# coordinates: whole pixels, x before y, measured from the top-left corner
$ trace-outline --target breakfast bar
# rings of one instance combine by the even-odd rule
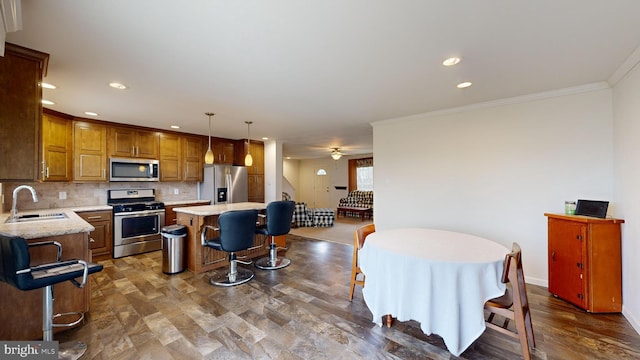
[[[262,210],[266,209],[266,204],[262,203],[249,202],[185,207],[174,209],[177,216],[177,224],[185,226],[187,230],[186,251],[186,262],[188,270],[197,273],[201,273],[229,265],[227,252],[219,251],[201,245],[201,233],[204,225],[210,225],[216,227],[218,216],[224,212],[238,210]],[[268,254],[268,243],[263,235],[256,235],[253,246],[246,250],[238,252],[238,257],[244,257],[253,258],[266,255]]]

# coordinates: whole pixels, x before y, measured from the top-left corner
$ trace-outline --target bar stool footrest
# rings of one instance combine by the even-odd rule
[[[53,322],[52,327],[71,327],[76,325],[80,323],[84,320],[85,314],[84,316],[84,312],[69,312],[65,313],[61,313],[53,315],[53,320],[60,317],[65,316],[75,315],[79,317],[78,319],[68,323],[54,323]]]

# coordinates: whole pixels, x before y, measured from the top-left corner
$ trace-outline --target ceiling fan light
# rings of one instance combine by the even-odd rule
[[[339,160],[341,158],[343,154],[336,148],[332,151],[331,156],[334,160]]]

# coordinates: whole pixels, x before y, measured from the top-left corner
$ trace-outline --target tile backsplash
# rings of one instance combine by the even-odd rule
[[[107,189],[142,189],[151,188],[156,190],[156,199],[160,201],[194,200],[198,199],[197,189],[198,182],[121,182],[99,183],[77,183],[55,182],[42,183],[36,182],[27,183],[23,182],[17,183],[1,183],[0,187],[3,196],[2,211],[9,212],[12,205],[13,190],[18,186],[24,184],[31,186],[35,189],[39,200],[37,204],[33,202],[31,194],[28,190],[21,190],[18,194],[18,210],[29,210],[76,207],[81,206],[103,205],[107,203]],[[60,199],[63,192],[67,199]]]

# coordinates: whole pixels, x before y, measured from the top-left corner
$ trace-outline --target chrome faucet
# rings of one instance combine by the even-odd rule
[[[13,222],[17,221],[18,217],[17,204],[17,195],[19,191],[23,189],[27,189],[30,190],[34,202],[38,202],[38,198],[35,190],[33,187],[26,185],[21,185],[17,187],[16,187],[13,192],[13,198],[12,207],[11,211],[10,216],[11,221]]]

